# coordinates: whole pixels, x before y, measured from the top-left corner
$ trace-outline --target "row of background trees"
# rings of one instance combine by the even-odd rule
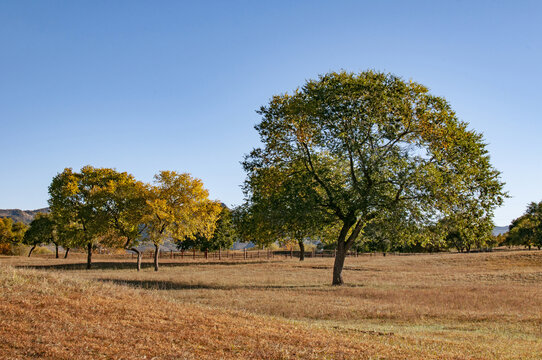
[[[430,242],[406,242],[401,240],[399,234],[393,238],[382,236],[376,231],[377,226],[365,233],[362,240],[353,245],[353,249],[358,252],[433,252],[454,249],[460,252],[468,252],[472,250],[484,250],[499,246],[517,246],[542,248],[542,202],[537,203],[533,202],[528,207],[526,212],[511,223],[507,232],[492,236],[491,231],[491,222],[477,232],[449,221],[444,222],[440,232],[433,232]],[[223,205],[212,236],[206,237],[199,233],[176,243],[179,250],[197,249],[204,251],[215,251],[221,249],[229,249],[235,241],[254,242],[258,247],[289,246],[295,245],[300,251],[300,259],[303,260],[304,250],[307,242],[322,249],[335,249],[336,245],[333,239],[333,229],[320,226],[320,232],[314,231],[306,237],[301,226],[281,229],[273,219],[269,217],[260,222],[247,219],[250,215],[243,206],[231,210]],[[10,218],[0,218],[0,253],[7,254],[12,252],[11,247],[21,244],[29,246],[28,257],[40,246],[51,244],[55,247],[55,257],[59,259],[59,247],[63,247],[65,251],[64,255],[66,259],[71,248],[80,248],[81,244],[74,240],[74,233],[70,231],[63,231],[63,227],[55,219],[51,213],[38,213],[29,225],[14,221]],[[108,232],[108,237],[97,238],[94,246],[122,249],[129,237],[118,236],[117,241],[112,241],[112,233]],[[133,248],[127,249],[141,254],[137,246],[149,243],[142,223],[136,241],[132,242]]]
[[[171,171],[162,171],[156,175],[154,184],[146,184],[137,180],[130,174],[107,168],[95,168],[91,166],[84,166],[79,173],[68,168],[54,177],[49,188],[50,214],[40,214],[31,222],[30,227],[22,238],[23,242],[34,247],[39,244],[53,243],[66,249],[66,256],[70,248],[85,248],[87,252],[87,268],[91,268],[93,248],[99,247],[118,248],[132,251],[137,254],[137,270],[141,268],[141,253],[139,246],[143,244],[153,245],[155,249],[154,267],[157,271],[160,246],[167,240],[182,243],[186,241],[201,242],[205,239],[214,239],[223,246],[231,246],[233,234],[221,228],[230,216],[227,208],[217,201],[210,200],[201,180],[192,177],[186,173],[178,173]]]

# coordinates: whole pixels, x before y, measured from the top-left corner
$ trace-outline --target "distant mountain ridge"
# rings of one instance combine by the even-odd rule
[[[34,210],[6,209],[0,209],[0,218],[6,217],[12,219],[16,222],[22,222],[28,225],[33,219],[37,213],[49,213],[51,210],[47,207],[43,208]]]

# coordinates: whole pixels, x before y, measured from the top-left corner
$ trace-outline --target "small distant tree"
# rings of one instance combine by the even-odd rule
[[[23,244],[27,245],[31,247],[27,256],[30,257],[35,248],[43,244],[56,243],[55,239],[56,235],[56,231],[55,224],[52,218],[52,215],[44,213],[38,213],[31,222],[28,229],[25,233],[23,239]],[[58,247],[55,255],[58,257]]]
[[[459,252],[470,252],[473,248],[484,249],[490,248],[496,243],[492,233],[494,225],[491,219],[475,209],[468,211],[459,211],[442,220],[439,224],[441,233],[444,237],[445,243],[448,248],[455,248]]]
[[[13,240],[13,220],[10,218],[0,218],[0,243],[3,247],[2,252],[7,252],[7,249]],[[7,245],[8,247],[5,246]]]
[[[10,253],[10,250],[13,245],[20,244],[22,241],[25,233],[28,226],[21,222],[15,222],[10,218],[0,218],[0,252],[5,254]]]
[[[530,249],[535,245],[539,250],[542,246],[542,202],[537,203],[533,202],[528,205],[525,214],[518,218],[513,220],[509,228],[509,231],[506,236],[506,243],[510,245],[520,245],[528,247]]]
[[[214,231],[210,237],[203,236],[199,233],[192,238],[188,237],[181,241],[176,241],[177,247],[182,250],[196,248],[202,251],[213,251],[230,248],[233,244],[236,238],[236,230],[233,223],[231,211],[225,206],[223,206],[216,222],[216,226]]]
[[[208,200],[208,191],[204,188],[201,180],[192,177],[186,173],[177,173],[173,171],[162,171],[155,176],[155,184],[150,187],[148,202],[150,210],[147,220],[147,235],[155,247],[154,262],[154,270],[158,272],[159,266],[158,261],[160,247],[166,239],[180,240],[185,238],[194,239],[197,234],[207,237],[211,236],[215,229],[217,219],[221,210],[220,202]]]

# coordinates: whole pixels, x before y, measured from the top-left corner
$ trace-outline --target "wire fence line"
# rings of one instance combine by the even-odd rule
[[[181,251],[165,250],[159,250],[159,259],[182,259],[233,260],[279,259],[290,258],[300,258],[301,251],[279,250],[245,250],[230,250],[210,251],[188,250]],[[304,258],[333,258],[336,254],[336,250],[325,250],[323,251],[304,251]],[[142,258],[149,258],[154,257],[154,250],[149,251],[141,251]],[[346,256],[361,256],[370,254],[358,253],[354,251],[349,251]],[[137,254],[130,252],[119,256],[135,259]]]

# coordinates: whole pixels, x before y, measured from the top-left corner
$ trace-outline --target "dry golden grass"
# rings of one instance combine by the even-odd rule
[[[47,273],[26,270],[18,276],[33,279],[11,287],[13,296],[7,300],[3,287],[1,301],[11,307],[0,306],[0,313],[9,317],[20,333],[27,333],[26,346],[34,351],[60,351],[56,353],[42,353],[51,358],[96,357],[101,353],[107,358],[135,358],[139,356],[233,358],[375,358],[542,359],[542,251],[520,251],[507,253],[455,254],[347,258],[344,276],[347,285],[339,288],[330,286],[332,259],[307,259],[304,263],[294,260],[269,262],[229,263],[165,261],[158,274],[148,268],[138,273],[120,260],[102,257],[94,270],[81,270],[82,257],[69,260],[46,259],[0,258],[0,262],[20,266],[41,266]],[[16,335],[14,342],[1,349],[2,353],[25,348]],[[54,327],[43,318],[31,320],[33,314],[42,311],[53,321],[63,321]],[[75,319],[60,316],[72,312],[79,315],[86,326],[78,327]],[[4,339],[7,326],[3,318],[0,337]],[[47,295],[37,295],[45,290],[31,290],[41,288],[52,291]],[[35,338],[43,339],[34,345],[28,343]],[[104,342],[113,342],[112,346],[104,348]],[[27,283],[30,294],[23,294]],[[46,285],[38,285],[43,276]],[[24,357],[20,351],[15,358]],[[55,293],[57,287],[65,290]]]

